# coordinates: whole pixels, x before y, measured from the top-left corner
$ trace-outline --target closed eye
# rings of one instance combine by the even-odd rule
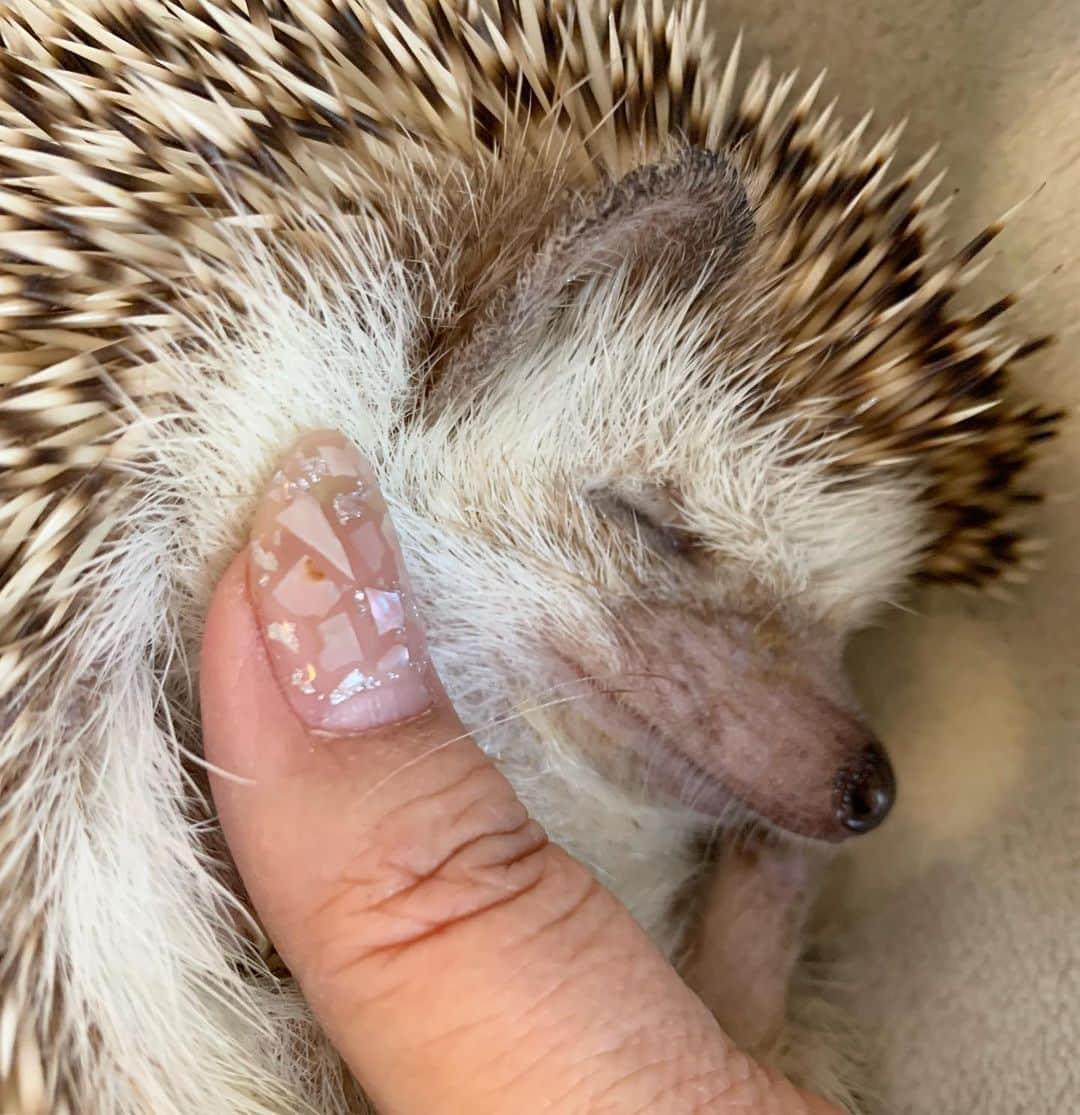
[[[603,486],[590,489],[586,494],[592,505],[603,518],[637,536],[644,545],[654,552],[669,557],[688,557],[702,546],[702,540],[683,526],[673,497],[667,489],[657,486],[649,486],[631,491]]]

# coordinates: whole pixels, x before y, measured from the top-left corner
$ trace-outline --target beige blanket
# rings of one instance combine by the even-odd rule
[[[978,1113],[982,1115],[1066,1115],[1080,1106],[1080,420],[1072,419],[1039,475],[1056,499],[1041,512],[1040,532],[1048,542],[1045,570],[1008,605],[935,593],[912,603],[919,615],[898,615],[854,650],[864,698],[898,764],[903,798],[891,823],[860,847],[848,892],[852,968],[882,1114]],[[748,60],[768,53],[780,69],[799,68],[808,79],[827,66],[829,88],[850,120],[872,106],[882,124],[910,116],[905,152],[915,156],[938,139],[956,196],[950,216],[958,243],[1041,186],[1007,231],[981,289],[999,293],[1045,276],[1042,286],[1016,314],[1027,328],[1060,332],[1074,327],[1080,307],[1080,5],[1074,0],[712,0],[713,24],[724,42],[743,27]],[[1075,334],[1022,369],[1037,394],[1080,411],[1080,375]]]

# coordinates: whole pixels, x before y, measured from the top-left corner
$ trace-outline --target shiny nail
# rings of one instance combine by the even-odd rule
[[[429,668],[426,641],[417,616],[397,539],[371,468],[355,447],[337,432],[321,431],[304,436],[285,458],[257,509],[249,549],[249,581],[255,608],[277,678],[297,716],[311,728],[334,733],[358,732],[415,716],[429,708],[433,700],[425,681]]]

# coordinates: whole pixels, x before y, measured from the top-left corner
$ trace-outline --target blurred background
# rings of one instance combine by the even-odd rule
[[[875,1114],[978,1112],[982,1115],[1050,1115],[1080,1109],[1080,419],[1072,417],[1037,472],[1050,497],[1033,528],[1046,541],[1045,568],[1004,603],[939,591],[924,593],[855,644],[851,663],[870,717],[895,758],[901,785],[900,804],[884,829],[861,842],[847,868],[839,901],[861,1027],[868,1037]],[[766,54],[782,72],[799,68],[803,85],[827,67],[823,104],[836,95],[844,118],[852,124],[871,107],[881,128],[908,116],[901,152],[912,159],[939,141],[936,169],[951,169],[943,188],[956,192],[950,216],[956,246],[1038,188],[992,249],[996,256],[973,295],[988,302],[1039,277],[1046,280],[1012,315],[1018,331],[1065,334],[1056,347],[1026,362],[1017,374],[1022,391],[1080,413],[1080,371],[1074,358],[1080,302],[1080,4],[1075,0],[877,0],[711,0],[710,15],[721,54],[742,28],[744,75]]]

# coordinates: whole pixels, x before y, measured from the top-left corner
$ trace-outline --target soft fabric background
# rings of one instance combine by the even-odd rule
[[[880,1113],[978,1112],[982,1115],[1048,1115],[1080,1110],[1080,539],[1080,422],[1073,418],[1038,473],[1053,499],[1040,513],[1037,531],[1049,542],[1044,569],[1007,604],[934,592],[911,602],[912,614],[896,614],[854,648],[854,664],[867,707],[896,760],[903,797],[891,822],[857,849],[846,897],[861,1019],[869,1038]],[[909,116],[903,151],[912,158],[940,139],[939,167],[950,167],[948,186],[957,191],[950,217],[957,244],[1041,186],[994,248],[998,256],[979,288],[989,298],[1047,276],[1013,320],[1028,332],[1066,332],[1059,346],[1023,367],[1022,382],[1030,392],[1080,411],[1080,376],[1073,355],[1080,336],[1070,335],[1080,303],[1080,4],[1073,0],[868,0],[850,4],[812,0],[712,0],[713,25],[724,45],[743,27],[747,62],[769,53],[780,70],[798,67],[807,81],[827,66],[827,90],[852,123],[871,106],[882,126]]]

